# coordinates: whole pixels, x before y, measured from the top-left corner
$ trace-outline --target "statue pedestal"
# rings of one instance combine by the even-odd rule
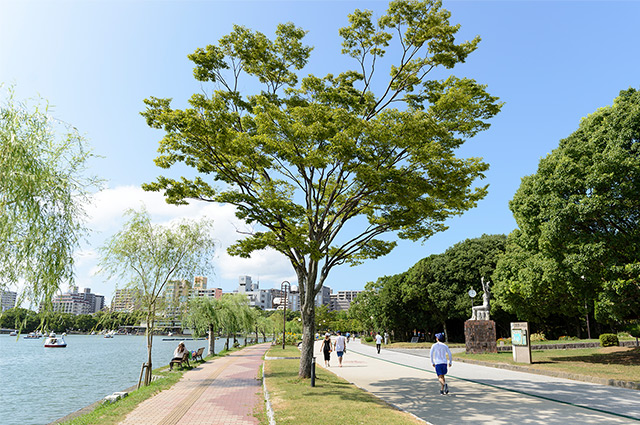
[[[466,349],[466,353],[476,354],[481,353],[497,353],[496,333],[495,322],[492,320],[466,320],[464,328]]]

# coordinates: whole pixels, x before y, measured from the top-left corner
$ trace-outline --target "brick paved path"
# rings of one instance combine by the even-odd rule
[[[261,408],[263,401],[261,382],[258,378],[258,372],[264,354],[271,344],[267,343],[249,347],[224,357],[208,361],[185,373],[181,380],[172,387],[143,402],[122,421],[121,425],[170,425],[179,423],[183,425],[205,425],[212,424],[231,425],[258,424],[258,419],[252,415],[257,408]]]

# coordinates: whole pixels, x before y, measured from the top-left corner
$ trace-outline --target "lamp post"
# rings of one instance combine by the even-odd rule
[[[591,339],[590,325],[589,320],[588,301],[585,297],[585,307],[586,317],[587,337],[589,339]],[[586,282],[586,279],[584,275],[582,275],[581,278],[584,281],[582,282]]]
[[[472,287],[468,292],[469,297],[470,295],[472,306],[472,310],[473,308],[473,302],[474,298],[477,294],[475,290]]]
[[[286,314],[287,296],[287,292],[290,288],[290,283],[287,281],[283,281],[281,285],[281,289],[283,298],[283,341],[282,345],[283,351],[285,348],[286,325]]]

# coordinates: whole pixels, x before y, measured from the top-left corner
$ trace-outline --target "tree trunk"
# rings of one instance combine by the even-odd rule
[[[446,323],[446,321],[442,321],[443,331],[445,335],[445,340],[448,344],[448,333]]]
[[[215,355],[215,334],[213,325],[209,325],[209,333],[208,331],[209,337],[209,355]]]
[[[315,298],[314,291],[307,287],[304,298],[302,301],[301,314],[303,325],[303,337],[301,347],[301,357],[299,371],[299,378],[311,378],[311,368],[313,360],[315,333]]]
[[[147,315],[147,326],[146,330],[148,359],[147,366],[145,373],[145,386],[147,386],[151,383],[152,375],[152,341],[153,333],[153,317],[155,317],[154,312]]]

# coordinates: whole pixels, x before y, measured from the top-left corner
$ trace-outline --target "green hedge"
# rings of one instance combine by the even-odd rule
[[[619,346],[619,342],[618,337],[616,334],[605,333],[607,334],[601,334],[599,338],[600,342],[601,347],[615,346]]]

